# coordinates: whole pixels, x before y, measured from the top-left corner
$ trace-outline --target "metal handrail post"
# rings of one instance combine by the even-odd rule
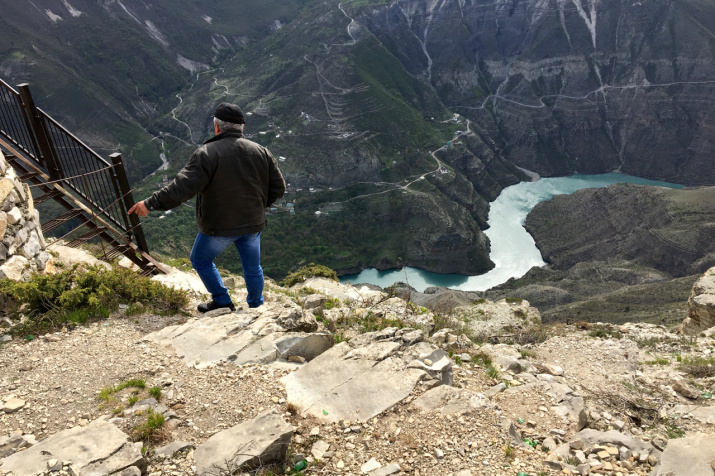
[[[43,161],[47,168],[48,174],[53,181],[62,178],[61,170],[58,165],[58,162],[46,130],[42,122],[29,89],[29,83],[23,83],[18,85],[19,90],[25,110],[26,116],[30,123],[42,157],[37,159],[42,166]]]
[[[122,158],[120,153],[113,153],[110,157],[114,166],[112,172],[116,176],[120,189],[120,193],[122,194],[125,207],[122,211],[126,214],[126,211],[134,205],[134,201],[124,167]],[[143,251],[148,253],[148,246],[137,214],[128,215],[138,247]]]

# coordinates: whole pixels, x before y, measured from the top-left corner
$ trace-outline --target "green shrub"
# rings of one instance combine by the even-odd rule
[[[715,377],[715,357],[682,357],[679,369],[695,378]]]
[[[658,357],[653,360],[643,362],[645,363],[643,364],[650,365],[667,365],[671,362],[669,360],[663,357]]]
[[[114,399],[113,395],[118,392],[125,389],[130,387],[142,390],[146,388],[146,382],[142,379],[131,379],[120,384],[109,387],[104,387],[99,393],[97,397],[105,402],[109,402]]]
[[[23,327],[19,326],[17,332],[21,334],[48,332],[69,323],[82,324],[95,319],[103,319],[108,317],[110,312],[116,310],[120,302],[138,303],[157,313],[176,313],[188,303],[188,296],[186,292],[169,288],[146,277],[142,277],[127,268],[118,267],[107,270],[103,267],[88,267],[76,264],[74,267],[54,275],[35,274],[26,282],[17,282],[5,279],[0,282],[0,293],[8,295],[18,304],[25,305],[23,312],[28,318]]]
[[[161,387],[156,386],[152,387],[148,390],[149,394],[158,401],[160,401],[162,394],[162,392]]]
[[[147,421],[133,428],[133,435],[137,441],[152,442],[160,439],[160,432],[165,422],[165,417],[160,413],[156,412],[150,408],[147,410]]]
[[[339,280],[335,271],[325,266],[311,263],[307,266],[305,266],[290,274],[283,280],[279,283],[281,286],[288,287],[301,283],[312,277],[322,277],[337,281]]]

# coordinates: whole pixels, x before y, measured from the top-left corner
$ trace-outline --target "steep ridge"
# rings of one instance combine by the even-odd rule
[[[0,76],[13,86],[21,82],[30,82],[38,104],[95,149],[103,153],[123,151],[130,167],[129,174],[132,180],[139,180],[159,165],[159,131],[151,125],[158,116],[165,114],[163,102],[171,98],[197,74],[227,58],[253,41],[263,38],[294,17],[302,2],[287,0],[258,2],[251,7],[250,15],[228,2],[189,1],[155,2],[149,3],[133,0],[34,0],[25,3],[3,0],[0,4]]]
[[[705,3],[694,0],[643,4],[618,0],[595,1],[579,0],[566,1],[482,2],[457,0],[436,2],[398,2],[365,11],[360,18],[411,73],[431,84],[446,106],[472,119],[476,133],[492,142],[497,156],[544,175],[607,172],[615,169],[638,176],[689,184],[713,184],[713,176],[706,164],[710,153],[713,89],[715,85],[712,39],[715,17]]]

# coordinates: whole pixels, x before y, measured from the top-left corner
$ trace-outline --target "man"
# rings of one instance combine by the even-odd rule
[[[170,210],[196,195],[196,218],[199,231],[190,256],[191,262],[212,297],[211,301],[199,305],[198,310],[203,313],[220,308],[229,308],[233,311],[235,307],[213,261],[230,243],[234,243],[239,252],[248,293],[247,302],[250,308],[263,305],[264,276],[260,263],[260,235],[266,224],[265,209],[285,194],[285,183],[274,158],[266,148],[243,137],[244,114],[238,105],[222,102],[216,108],[214,114],[214,130],[216,135],[196,150],[188,163],[168,186],[154,193],[150,198],[135,204],[128,212],[144,217],[152,210]]]

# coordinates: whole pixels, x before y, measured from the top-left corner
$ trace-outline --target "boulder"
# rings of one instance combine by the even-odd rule
[[[57,257],[53,258],[55,268],[70,269],[76,264],[85,264],[91,266],[102,266],[111,270],[111,266],[107,263],[96,258],[82,249],[72,248],[58,244],[52,244],[51,249],[53,251],[57,254]],[[59,267],[57,263],[61,263]]]
[[[298,308],[291,308],[282,312],[276,319],[276,323],[288,331],[299,332],[315,332],[318,328],[318,324],[312,312]]]
[[[314,294],[306,297],[303,302],[303,309],[309,310],[316,309],[322,307],[326,303],[328,298],[324,295],[320,294]]]
[[[152,280],[178,290],[186,290],[194,299],[203,299],[207,294],[206,288],[197,274],[185,272],[166,266],[167,274],[161,274],[153,276]],[[130,260],[129,264],[133,264]]]
[[[69,461],[77,474],[112,474],[134,466],[144,474],[148,465],[141,452],[142,443],[132,443],[124,433],[112,424],[100,419],[95,421],[84,427],[77,427],[57,433],[29,448],[0,460],[0,472],[11,472],[18,475],[38,474],[46,471],[50,460]]]
[[[715,267],[707,270],[702,277],[697,280],[692,289],[688,302],[688,316],[683,322],[681,328],[681,332],[685,334],[694,335],[715,326]]]
[[[293,433],[293,427],[272,411],[268,411],[261,414],[256,418],[215,434],[195,450],[194,455],[197,476],[220,474],[233,474],[243,468],[251,468],[276,462],[282,462],[285,458]]]
[[[497,302],[487,301],[455,308],[453,312],[454,317],[470,326],[475,333],[485,335],[498,335],[506,328],[522,328],[541,323],[541,316],[538,310],[525,300],[501,300]]]

